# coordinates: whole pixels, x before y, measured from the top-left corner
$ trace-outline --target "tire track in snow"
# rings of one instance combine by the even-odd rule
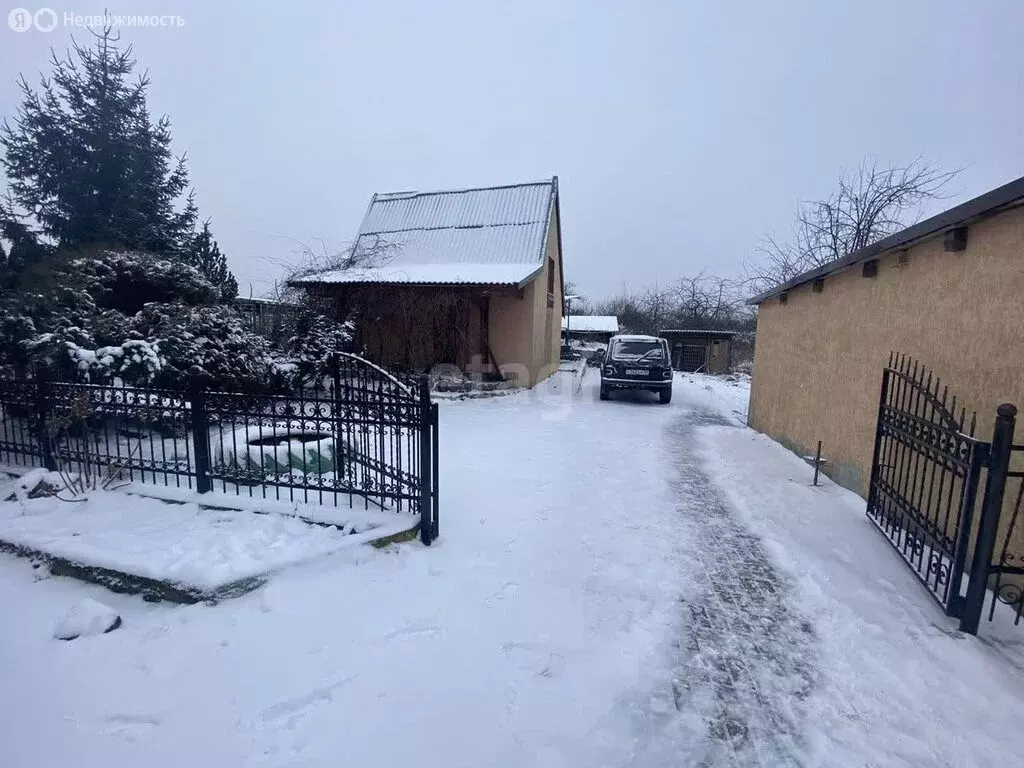
[[[696,428],[703,425],[736,426],[716,415],[702,413],[690,414],[669,430],[670,455],[679,473],[672,484],[693,545],[688,555],[697,594],[682,603],[684,635],[679,644],[681,662],[672,686],[674,702],[692,738],[687,764],[706,766],[762,765],[797,766],[805,763],[803,731],[804,703],[817,681],[817,641],[813,627],[798,608],[790,583],[775,570],[759,538],[747,530],[704,472],[694,446]]]

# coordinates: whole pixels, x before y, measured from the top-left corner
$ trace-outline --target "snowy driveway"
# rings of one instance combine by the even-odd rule
[[[996,652],[930,628],[939,622],[906,586],[908,577],[873,538],[852,496],[830,485],[808,491],[804,465],[773,443],[735,425],[745,392],[718,382],[678,379],[674,403],[663,407],[644,395],[599,403],[592,378],[579,394],[562,378],[537,393],[441,405],[441,538],[429,550],[417,544],[336,553],[282,574],[257,593],[212,607],[151,605],[62,579],[42,579],[23,562],[0,558],[0,728],[5,764],[24,768],[71,764],[112,766],[450,766],[905,765],[995,765],[1012,753],[1013,718],[1022,703],[1013,649]],[[86,594],[119,608],[125,625],[112,634],[65,643],[49,639],[53,626],[70,604]],[[826,537],[803,536],[809,516],[832,515]],[[865,551],[884,554],[865,577],[853,560]]]

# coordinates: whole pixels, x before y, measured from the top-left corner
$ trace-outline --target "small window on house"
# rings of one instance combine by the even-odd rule
[[[783,292],[779,296],[779,303],[783,305],[787,304],[788,302],[788,293]]]
[[[552,308],[554,305],[555,281],[555,263],[553,259],[549,257],[547,267],[547,307]]]
[[[823,277],[815,280],[812,284],[812,291],[816,293],[822,293],[824,286],[824,281]]]
[[[862,272],[862,277],[867,278],[873,278],[877,276],[878,272],[878,262],[876,259],[872,259],[863,263]]]

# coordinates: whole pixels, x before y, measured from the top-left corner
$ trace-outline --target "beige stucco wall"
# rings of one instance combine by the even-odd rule
[[[749,418],[750,425],[804,454],[813,453],[817,440],[822,440],[826,473],[845,486],[867,496],[882,370],[892,350],[914,357],[938,376],[961,405],[978,412],[978,437],[990,440],[996,406],[1008,401],[1024,411],[1024,209],[1018,208],[970,226],[966,251],[945,252],[941,236],[910,248],[902,265],[896,251],[881,256],[877,278],[862,278],[860,265],[825,279],[823,293],[814,293],[809,284],[789,292],[786,305],[774,298],[759,306]],[[1018,420],[1016,443],[1024,443],[1024,416]],[[1024,549],[1024,525],[1015,537]],[[1015,481],[1008,486],[1008,496],[1017,492]]]
[[[525,286],[520,296],[496,296],[491,299],[489,321],[490,345],[496,359],[506,375],[515,376],[522,385],[531,386],[548,377],[557,370],[560,356],[560,330],[562,299],[561,256],[558,245],[558,217],[552,211],[552,224],[549,228],[544,264],[538,275]],[[554,260],[554,306],[548,307],[547,294],[549,257]]]
[[[513,295],[493,296],[490,301],[489,324],[489,341],[492,352],[499,365],[508,376],[514,375],[524,385],[530,384],[526,363],[532,353],[533,323],[532,292],[535,281],[528,285],[522,295]]]
[[[866,495],[882,369],[891,349],[912,356],[934,371],[962,403],[978,412],[980,434],[989,435],[998,404],[1011,401],[1024,409],[1024,209],[1017,209],[971,226],[966,251],[945,253],[941,237],[911,248],[902,266],[895,251],[880,258],[877,278],[862,278],[860,266],[826,278],[823,293],[814,293],[809,284],[789,292],[787,305],[774,298],[759,307],[750,411],[751,426],[805,451],[821,439],[831,468],[844,484]]]

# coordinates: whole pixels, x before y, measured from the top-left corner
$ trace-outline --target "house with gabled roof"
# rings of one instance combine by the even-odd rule
[[[292,285],[304,288],[310,301],[337,317],[355,317],[359,344],[367,355],[383,365],[410,370],[429,370],[439,365],[454,365],[467,372],[509,379],[530,387],[556,371],[559,363],[563,284],[558,178],[541,182],[450,191],[373,194],[348,259],[341,268],[293,280]]]

